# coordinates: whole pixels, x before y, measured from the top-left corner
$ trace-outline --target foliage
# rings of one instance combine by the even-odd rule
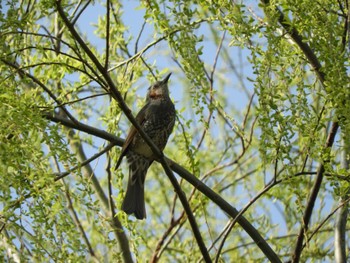
[[[144,102],[146,87],[169,71],[173,72],[170,83],[171,95],[175,102],[178,116],[176,126],[164,153],[223,198],[216,200],[184,179],[177,177],[195,218],[202,238],[211,258],[217,262],[267,262],[268,252],[257,244],[238,220],[217,205],[226,203],[243,211],[243,215],[281,260],[308,261],[334,261],[334,226],[336,209],[347,206],[349,193],[348,140],[341,141],[350,135],[349,72],[349,3],[345,1],[262,1],[258,4],[233,1],[62,1],[58,0],[10,1],[0,3],[0,71],[0,159],[1,241],[0,261],[33,261],[86,262],[132,261],[195,262],[203,258],[186,213],[161,165],[155,162],[148,173],[146,183],[147,221],[137,221],[120,210],[128,173],[125,161],[118,171],[113,168],[120,153],[120,147],[130,125],[128,112],[119,98],[136,114]],[[184,178],[184,172],[177,173]]]

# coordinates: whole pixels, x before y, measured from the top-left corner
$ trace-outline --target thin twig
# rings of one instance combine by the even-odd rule
[[[74,208],[69,191],[70,191],[69,188],[65,182],[63,181],[64,186],[65,188],[65,192],[66,198],[68,202],[68,208],[71,212],[73,219],[84,241],[87,246],[89,252],[92,258],[97,262],[99,262],[99,260],[94,251],[91,244],[83,227],[81,223],[77,213]]]
[[[65,105],[71,105],[75,103],[79,102],[93,98],[96,98],[97,97],[109,95],[108,93],[101,93],[99,94],[95,94],[81,98],[65,102],[60,105],[54,106],[54,108],[58,108]]]
[[[350,200],[350,198],[346,198],[348,199],[342,201],[333,211],[326,216],[314,230],[307,239],[307,241],[303,244],[302,248],[304,249],[309,242],[320,230],[331,217],[340,209],[348,204]]]
[[[104,66],[106,71],[108,71],[109,59],[110,41],[110,3],[111,5],[110,0],[107,0],[106,5],[106,11],[107,9],[106,17],[106,42],[105,51],[106,55],[105,62],[105,66]]]
[[[31,80],[42,88],[58,105],[62,104],[61,102],[51,90],[49,89],[38,79],[25,71],[20,67],[14,63],[8,61],[1,58],[1,61],[5,64],[15,69],[19,72],[20,75],[23,75],[31,79]],[[61,108],[70,119],[73,122],[77,122],[77,121],[64,106],[59,107]]]
[[[86,3],[85,4],[81,9],[76,15],[72,20],[72,24],[74,25],[77,21],[81,15],[88,6],[90,4],[91,0],[87,0],[86,2],[84,1],[81,1],[77,7],[76,10],[78,10],[78,8],[82,2],[84,2]],[[73,11],[72,16],[74,16],[76,12],[74,12]]]
[[[108,190],[109,208],[111,213],[111,217],[114,218],[115,218],[116,215],[114,201],[113,203],[113,198],[112,193],[113,195],[112,186],[112,181],[111,164],[111,159],[108,151],[107,154],[107,160],[108,158],[106,170],[108,175]]]
[[[135,55],[138,51],[138,45],[142,34],[147,23],[145,20],[141,27],[140,31],[136,39],[134,53],[135,51]]]
[[[72,168],[67,171],[56,174],[55,177],[54,181],[58,181],[58,180],[62,179],[67,176],[74,171],[90,163],[101,156],[102,155],[107,152],[116,145],[113,143],[109,143],[106,147],[99,152],[95,154],[91,157],[85,160],[79,164]]]
[[[224,31],[223,35],[220,42],[216,52],[216,54],[214,58],[214,62],[212,68],[212,69],[208,78],[209,78],[210,86],[209,95],[210,93],[210,98],[208,104],[209,105],[211,105],[213,102],[213,95],[214,81],[214,77],[216,68],[218,61],[219,56],[222,48],[224,39],[225,39],[226,31]],[[209,109],[209,114],[206,121],[206,126],[208,127],[205,127],[201,137],[198,143],[197,144],[196,149],[198,150],[201,146],[204,140],[206,134],[209,128],[213,113],[213,108],[212,110],[210,106]]]
[[[150,261],[151,263],[155,263],[158,262],[160,255],[159,253],[166,239],[170,234],[173,229],[180,223],[182,218],[183,218],[184,212],[183,214],[176,219],[177,220],[172,220],[171,224],[170,225],[166,231],[164,232],[162,236],[157,243],[156,247],[154,251]]]

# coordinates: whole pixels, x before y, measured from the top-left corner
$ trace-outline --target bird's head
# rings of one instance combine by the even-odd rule
[[[167,84],[169,79],[171,75],[171,73],[169,73],[164,79],[153,84],[148,90],[147,99],[157,99],[168,98],[169,96],[168,84]]]

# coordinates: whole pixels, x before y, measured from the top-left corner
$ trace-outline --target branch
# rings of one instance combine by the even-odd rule
[[[48,113],[49,112],[45,112],[41,115],[45,118],[53,122],[61,124],[66,127],[75,129],[100,138],[107,140],[114,143],[119,146],[122,147],[124,143],[124,140],[120,138],[102,130],[100,130],[92,126],[87,125],[80,122],[73,122],[56,114]]]
[[[111,163],[111,159],[109,153],[107,156],[107,164],[106,171],[108,175],[108,193],[109,207],[112,219],[116,217],[115,207],[115,203],[113,202],[112,193],[112,180]]]
[[[63,184],[65,188],[65,193],[68,203],[68,208],[71,212],[72,214],[73,220],[79,231],[84,241],[87,246],[89,252],[92,258],[97,262],[99,262],[99,260],[93,249],[91,244],[83,227],[81,223],[77,213],[74,208],[72,200],[69,192],[69,188],[65,182],[63,182]]]
[[[43,89],[58,105],[61,105],[62,104],[60,100],[53,94],[50,89],[49,89],[38,79],[25,71],[20,67],[14,63],[11,62],[3,59],[1,57],[1,61],[5,64],[15,69],[19,72],[19,75],[28,77],[29,78],[35,83]],[[76,122],[76,120],[64,106],[60,106],[60,107],[69,118],[74,122]]]
[[[191,226],[195,237],[199,246],[205,262],[212,262],[207,249],[202,238],[197,224],[196,221],[186,197],[173,173],[168,164],[165,165],[164,166],[162,162],[163,169],[164,169],[174,188],[180,200],[188,218],[189,222]],[[165,163],[165,158],[164,161]]]
[[[239,214],[237,209],[233,207],[225,200],[218,194],[183,167],[171,160],[167,158],[164,159],[169,163],[172,170],[187,181],[206,196],[217,205],[231,217],[234,218]],[[271,262],[281,262],[278,256],[272,249],[265,240],[254,227],[250,223],[245,217],[241,216],[236,220],[241,226],[255,242],[261,250]],[[108,140],[113,143],[121,147],[125,141],[117,137],[104,131],[99,130],[93,127],[80,123],[76,124],[68,120],[63,120],[59,117],[55,116],[54,118],[50,115],[50,120],[67,126],[87,133]]]
[[[131,254],[129,243],[128,239],[121,223],[118,218],[113,216],[110,212],[110,207],[109,200],[101,186],[98,179],[95,174],[90,165],[86,165],[82,167],[82,172],[83,176],[87,178],[92,184],[95,190],[97,196],[104,206],[106,215],[111,219],[109,221],[111,225],[115,235],[117,238],[123,258],[125,263],[132,263],[133,261]],[[70,129],[68,133],[68,139],[71,147],[73,151],[76,155],[79,162],[84,162],[87,158],[84,152],[81,142],[75,139],[75,134],[74,130]]]
[[[339,212],[338,210],[335,222],[334,246],[334,250],[335,262],[339,263],[344,262],[346,262],[346,227],[348,215],[348,204],[344,202],[344,205],[340,207]]]
[[[337,214],[335,222],[334,250],[335,258],[335,262],[339,263],[342,262],[346,262],[346,227],[348,215],[348,203],[344,199],[349,197],[350,194],[349,189],[340,199],[341,206]],[[342,140],[343,144],[341,165],[343,169],[348,170],[350,165],[350,162],[347,157],[349,156],[350,152],[350,144],[347,138],[344,134]]]
[[[108,70],[110,49],[110,2],[111,1],[107,0],[106,7],[106,47],[105,45],[106,53],[105,64],[105,68],[106,72]]]
[[[306,206],[305,211],[303,217],[303,225],[299,232],[297,241],[295,249],[292,258],[293,263],[299,262],[301,253],[303,248],[303,242],[305,233],[308,231],[308,227],[314,206],[318,194],[320,189],[324,174],[325,170],[323,162],[319,167],[317,171],[316,179],[312,188],[310,196]],[[325,147],[325,149],[332,147],[337,131],[339,127],[338,122],[334,122],[328,135],[327,141]]]
[[[206,262],[211,262],[211,260],[202,238],[196,222],[186,198],[180,187],[167,162],[166,162],[162,152],[159,149],[142,129],[139,123],[135,119],[131,111],[126,104],[121,94],[117,89],[114,83],[108,73],[107,69],[101,65],[97,58],[85,43],[80,36],[66,16],[62,8],[60,0],[56,1],[57,10],[61,18],[67,27],[74,38],[79,44],[92,61],[102,75],[102,76],[106,81],[111,92],[112,97],[117,101],[120,107],[129,120],[134,126],[138,132],[145,141],[149,146],[157,159],[159,159],[162,165],[164,170],[169,178],[175,189],[175,190],[179,197],[186,212],[194,234],[200,249]]]
[[[349,198],[345,200],[344,200],[323,220],[321,222],[315,229],[308,238],[306,242],[303,244],[303,248],[305,248],[309,242],[320,230],[326,223],[337,211],[341,211],[342,208],[347,208],[348,204],[348,203],[350,200],[350,198]],[[343,259],[342,261],[340,256],[336,262],[345,262],[347,261],[346,258],[345,240],[342,241],[343,243],[344,248],[342,251],[338,251],[344,253],[343,257],[344,261]],[[346,232],[346,221],[344,231]],[[343,238],[345,239],[345,237]]]
[[[237,209],[233,207],[224,199],[205,184],[189,172],[186,169],[175,163],[172,163],[171,167],[174,171],[191,184],[216,204],[223,210],[233,218],[235,218],[239,213]],[[255,229],[245,217],[241,216],[236,220],[247,233],[255,242],[268,259],[272,262],[281,262],[277,255],[267,243],[257,230]]]
[[[206,123],[206,127],[210,127],[210,122],[212,118],[213,113],[213,109],[211,109],[210,105],[212,105],[213,101],[213,96],[214,96],[213,92],[214,84],[214,77],[216,68],[221,50],[222,48],[226,33],[226,31],[225,30],[218,45],[212,68],[209,77],[208,75],[208,79],[210,83],[210,87],[209,91],[210,97],[208,104],[209,112],[207,119],[205,122]],[[196,151],[198,151],[202,144],[207,133],[208,129],[209,128],[205,128],[198,142],[196,147]]]
[[[56,174],[54,181],[57,181],[67,176],[72,172],[78,169],[79,168],[84,166],[88,164],[102,155],[107,152],[113,147],[116,145],[113,143],[111,143],[106,146],[106,147],[96,154],[89,158],[85,160],[76,166],[72,168],[67,171]]]
[[[303,38],[295,27],[293,27],[291,23],[285,17],[282,11],[277,7],[276,6],[275,10],[278,14],[278,21],[287,32],[293,40],[299,47],[302,51],[306,57],[319,78],[322,84],[324,84],[325,78],[325,76],[323,72],[321,72],[321,65],[318,59],[313,51],[310,47],[304,40]],[[267,6],[270,4],[270,0],[261,0],[262,3]]]
[[[150,260],[151,263],[157,263],[160,257],[160,252],[163,245],[166,239],[170,234],[173,229],[178,225],[182,222],[186,222],[183,220],[182,221],[184,213],[182,213],[176,220],[172,220],[170,225],[163,234],[161,238],[158,241],[156,247]]]

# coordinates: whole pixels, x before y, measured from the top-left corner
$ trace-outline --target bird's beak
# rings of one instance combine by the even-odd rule
[[[162,83],[167,83],[172,73],[169,73],[162,81]]]

